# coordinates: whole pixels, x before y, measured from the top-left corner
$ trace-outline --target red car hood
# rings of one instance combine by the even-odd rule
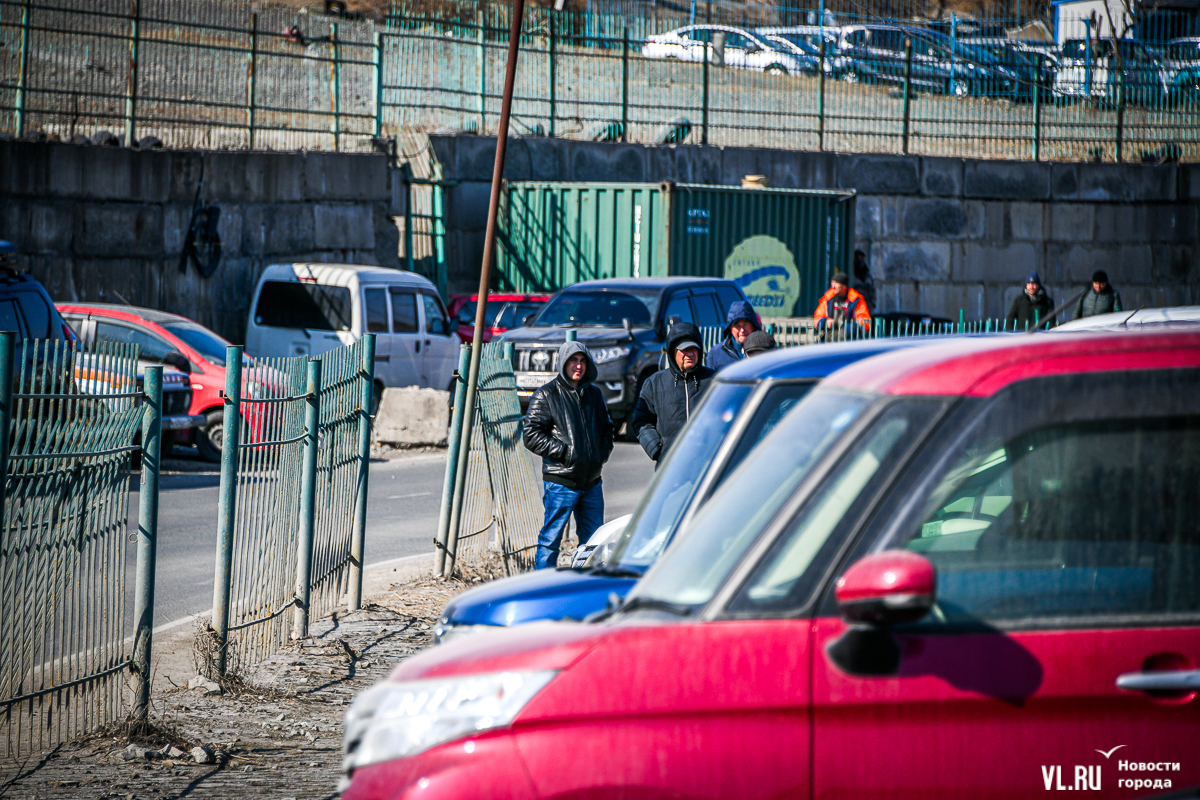
[[[494,631],[486,630],[430,648],[402,662],[391,674],[389,679],[396,682],[457,675],[520,670],[558,670],[565,669],[614,632],[613,627],[569,622],[538,622],[509,628],[500,626]]]

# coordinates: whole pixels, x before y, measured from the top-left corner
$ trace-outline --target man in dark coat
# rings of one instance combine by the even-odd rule
[[[632,429],[648,456],[658,465],[706,391],[715,371],[700,364],[702,339],[699,330],[691,323],[680,323],[673,327],[666,338],[668,368],[659,371],[646,380],[637,401],[632,419]]]
[[[1091,288],[1085,292],[1078,302],[1075,312],[1075,319],[1124,310],[1119,293],[1109,284],[1107,273],[1103,270],[1096,270],[1093,274]]]
[[[574,511],[579,545],[584,544],[603,523],[604,509],[601,470],[612,452],[614,429],[601,391],[593,385],[597,375],[597,368],[585,346],[576,340],[563,343],[558,352],[559,376],[536,391],[530,401],[523,427],[525,447],[543,459],[544,505],[544,524],[539,534],[535,563],[537,570],[556,566],[562,539],[569,517]]]
[[[1024,292],[1014,299],[1006,319],[1006,328],[1010,330],[1022,330],[1031,329],[1040,324],[1043,328],[1053,327],[1056,321],[1045,322],[1055,307],[1054,302],[1042,285],[1038,274],[1035,270],[1027,278]]]
[[[705,361],[707,367],[716,371],[745,357],[741,346],[749,334],[762,329],[761,320],[750,304],[742,299],[732,303],[727,313],[727,323],[722,333],[722,340],[710,350]]]

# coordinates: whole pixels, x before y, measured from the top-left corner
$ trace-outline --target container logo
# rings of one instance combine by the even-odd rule
[[[736,246],[725,261],[725,277],[737,283],[760,316],[791,316],[801,290],[800,278],[792,253],[782,241],[768,235],[757,235],[745,239]]]

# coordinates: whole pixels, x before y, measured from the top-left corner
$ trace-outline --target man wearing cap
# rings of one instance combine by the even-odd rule
[[[833,275],[829,289],[820,299],[813,316],[818,331],[823,331],[833,327],[838,327],[852,320],[865,328],[869,328],[871,321],[871,314],[866,300],[861,293],[850,287],[850,280],[846,273],[839,271]]]
[[[727,314],[727,323],[722,333],[722,340],[708,352],[704,365],[717,372],[724,367],[745,357],[742,346],[747,337],[753,333],[762,329],[761,320],[750,304],[742,299],[732,303]]]
[[[1025,285],[1025,291],[1015,298],[1006,317],[1006,328],[1010,330],[1024,330],[1031,329],[1040,324],[1044,327],[1051,327],[1055,324],[1053,320],[1046,322],[1054,308],[1054,302],[1042,285],[1038,274],[1035,270],[1028,275]]]
[[[749,357],[772,351],[776,348],[776,343],[772,335],[764,331],[754,331],[746,337],[742,345],[742,349],[746,356]]]
[[[1085,292],[1078,302],[1075,312],[1075,319],[1124,310],[1119,293],[1109,284],[1107,273],[1103,270],[1096,270],[1093,274],[1091,288]]]
[[[535,558],[535,569],[556,567],[562,539],[569,517],[574,513],[579,544],[583,546],[605,520],[601,469],[613,450],[614,429],[602,393],[593,384],[597,376],[597,368],[586,347],[578,341],[566,341],[558,351],[559,375],[535,392],[530,401],[524,424],[523,441],[529,450],[542,458],[544,501],[544,524],[539,534]]]
[[[669,331],[666,344],[669,368],[657,372],[646,380],[637,401],[632,419],[632,430],[648,456],[658,465],[700,401],[715,372],[702,364],[701,335],[696,326],[689,323],[678,323]]]

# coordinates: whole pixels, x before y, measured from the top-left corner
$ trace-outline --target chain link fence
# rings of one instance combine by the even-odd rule
[[[1185,27],[1048,18],[1049,8],[1030,9],[1037,17],[958,19],[953,14],[918,11],[891,19],[866,13],[841,13],[836,27],[812,29],[814,10],[725,5],[716,10],[725,29],[685,28],[700,18],[656,7],[654,14],[589,13],[532,8],[527,11],[512,114],[514,133],[630,142],[685,143],[1015,159],[1151,161],[1200,159],[1200,56],[1171,44]],[[480,0],[436,7],[398,5],[381,21],[303,14],[294,6],[252,4],[250,0],[60,0],[0,0],[0,130],[72,140],[105,130],[128,144],[150,135],[173,147],[329,150],[371,150],[381,138],[395,138],[407,153],[416,135],[442,129],[494,134],[499,120],[509,8]],[[1046,40],[1055,23],[1094,37]],[[770,25],[789,27],[785,36],[764,33]]]

